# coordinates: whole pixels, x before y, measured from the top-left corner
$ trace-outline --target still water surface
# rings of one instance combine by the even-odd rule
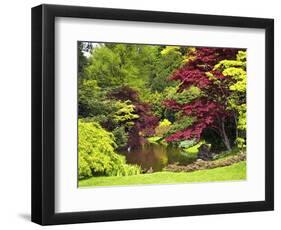
[[[192,159],[181,149],[176,147],[170,146],[161,145],[161,144],[148,143],[138,147],[127,151],[123,151],[121,154],[125,155],[127,163],[140,165],[144,171],[151,170],[151,168],[153,172],[160,171],[169,164],[175,163],[186,164],[191,163]]]

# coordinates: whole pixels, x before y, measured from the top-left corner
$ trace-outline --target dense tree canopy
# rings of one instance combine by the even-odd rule
[[[187,94],[191,87],[195,87],[198,92],[191,101],[188,96],[184,96],[180,101],[178,98],[167,99],[164,103],[167,107],[181,114],[181,117],[194,117],[193,125],[188,125],[182,129],[177,131],[166,138],[167,141],[176,141],[195,138],[199,140],[205,129],[213,129],[221,138],[228,150],[232,148],[229,136],[231,131],[225,127],[239,116],[240,123],[242,128],[245,117],[246,106],[245,101],[246,77],[245,52],[235,49],[213,48],[198,48],[193,52],[193,57],[170,77],[171,80],[180,80],[177,94]],[[239,129],[236,124],[236,129]]]
[[[141,102],[136,91],[131,88],[127,86],[126,87],[122,87],[114,90],[115,91],[110,93],[110,97],[119,100],[124,101],[128,101],[132,102],[135,114],[134,121],[132,126],[129,130],[129,135],[128,146],[133,147],[140,145],[145,141],[144,137],[147,136],[153,135],[155,131],[154,130],[156,126],[158,123],[158,119],[152,114],[150,105],[144,102]]]
[[[141,172],[137,166],[127,164],[125,158],[118,153],[142,146],[150,141],[167,146],[176,146],[182,149],[192,148],[197,150],[202,144],[211,146],[212,150],[218,152],[238,148],[244,152],[246,144],[246,50],[230,48],[212,48],[148,45],[79,42],[78,47],[78,54],[79,58],[78,69],[79,165],[79,177],[84,178],[96,175],[133,175]]]

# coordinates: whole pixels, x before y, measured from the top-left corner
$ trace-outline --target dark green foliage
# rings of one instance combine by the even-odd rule
[[[78,92],[79,100],[78,107],[79,105],[79,113],[80,117],[91,117],[95,116],[102,115],[106,116],[110,111],[112,106],[110,102],[111,101],[106,100],[105,95],[105,94],[97,84],[97,80],[81,80],[79,86]]]
[[[126,131],[124,126],[119,127],[115,128],[112,132],[114,136],[116,145],[121,149],[127,146],[128,138],[128,133]]]
[[[203,93],[198,87],[192,86],[191,87],[183,91],[174,92],[173,94],[168,95],[167,99],[173,100],[177,102],[178,104],[183,105],[191,102],[199,97],[203,95]]]
[[[155,62],[154,70],[154,74],[150,76],[150,78],[149,83],[152,90],[153,91],[161,92],[167,87],[171,86],[175,86],[176,84],[175,82],[169,81],[168,77],[172,74],[171,73],[181,65],[183,61],[183,56],[181,52],[180,51],[180,47],[174,46],[168,46],[163,49]]]
[[[196,119],[188,116],[187,117],[183,117],[179,119],[178,119],[173,123],[168,132],[167,135],[170,135],[177,132],[178,131],[190,126],[191,125],[192,125],[195,120]]]

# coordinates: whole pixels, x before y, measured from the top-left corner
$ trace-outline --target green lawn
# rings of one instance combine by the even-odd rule
[[[247,162],[243,161],[230,166],[212,169],[195,171],[196,172],[158,172],[150,174],[143,174],[131,176],[127,176],[101,177],[94,177],[87,179],[79,181],[79,187],[96,186],[110,186],[114,185],[153,184],[172,184],[176,183],[199,182],[224,181],[229,180],[242,180],[246,179],[246,163]]]

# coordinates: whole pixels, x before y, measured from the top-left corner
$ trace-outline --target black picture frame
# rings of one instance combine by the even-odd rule
[[[270,19],[239,17],[179,13],[100,8],[55,5],[40,5],[32,8],[32,206],[31,210],[33,222],[43,225],[64,224],[91,222],[154,218],[200,215],[245,212],[274,210],[274,204],[274,20]],[[211,204],[180,206],[145,208],[79,212],[55,213],[55,90],[55,49],[54,42],[55,32],[54,28],[56,17],[120,20],[130,21],[164,23],[185,24],[219,26],[265,29],[265,90],[266,94],[265,117],[265,144],[265,201]]]

